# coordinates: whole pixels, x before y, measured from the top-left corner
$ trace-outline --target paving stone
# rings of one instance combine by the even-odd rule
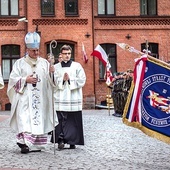
[[[122,118],[112,116],[112,109],[109,117],[108,110],[83,110],[83,121],[85,142],[85,146],[77,146],[76,150],[65,149],[61,151],[57,151],[57,143],[56,146],[55,156],[54,153],[54,144],[48,142],[46,149],[45,151],[25,154],[21,154],[20,150],[16,144],[15,138],[16,134],[9,126],[9,112],[0,112],[0,116],[6,115],[4,119],[0,121],[0,170],[47,170],[138,170],[170,170],[169,151],[170,147],[169,145],[158,140],[150,137],[146,135],[139,130],[128,126],[122,123]],[[69,144],[65,146],[69,148]]]

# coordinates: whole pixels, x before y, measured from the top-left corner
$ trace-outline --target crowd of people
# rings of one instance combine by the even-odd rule
[[[25,37],[25,44],[27,49],[26,56],[19,58],[14,64],[10,74],[7,92],[11,105],[10,127],[16,131],[16,143],[21,150],[21,153],[25,154],[31,152],[37,152],[46,148],[48,133],[52,134],[51,139],[51,143],[58,143],[58,149],[63,150],[66,144],[70,144],[70,149],[75,149],[77,145],[84,145],[83,123],[82,118],[82,103],[83,99],[82,88],[85,84],[86,80],[86,76],[83,68],[80,63],[71,60],[72,50],[69,45],[64,45],[61,49],[58,58],[56,62],[53,54],[47,54],[46,59],[40,56],[39,57],[40,45],[40,37],[38,33],[34,32],[28,32]],[[2,79],[0,76],[0,83],[3,87]],[[49,133],[53,131],[54,133]]]
[[[109,86],[112,90],[112,96],[113,100],[114,110],[113,116],[120,117],[122,117],[124,108],[126,103],[128,94],[130,89],[133,78],[133,71],[129,69],[125,72],[115,73],[117,74],[115,74],[110,85]]]

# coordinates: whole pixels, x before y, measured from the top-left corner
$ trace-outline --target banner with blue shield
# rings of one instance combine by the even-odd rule
[[[124,109],[123,120],[125,124],[139,129],[143,132],[148,135],[164,142],[170,144],[170,65],[162,61],[146,55],[144,55],[140,58],[136,59],[136,62],[134,72],[134,80],[132,84],[126,104]]]

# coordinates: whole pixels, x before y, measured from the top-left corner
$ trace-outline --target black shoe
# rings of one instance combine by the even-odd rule
[[[29,153],[29,147],[25,145],[25,146],[21,148],[21,153],[25,154]]]
[[[111,115],[114,115],[112,116],[118,117],[122,117],[122,114],[118,113],[115,113]]]
[[[70,149],[75,149],[77,147],[74,145],[70,145]]]
[[[27,145],[19,143],[16,144],[21,148],[21,153],[25,154],[28,153],[29,153],[29,147]]]
[[[29,152],[41,152],[41,150],[32,150]]]
[[[52,135],[52,131],[47,133],[49,134],[47,135]]]
[[[21,148],[25,147],[27,145],[23,144],[17,142],[17,145]]]
[[[58,149],[60,149],[60,150],[64,148],[64,142],[61,140],[58,144]]]

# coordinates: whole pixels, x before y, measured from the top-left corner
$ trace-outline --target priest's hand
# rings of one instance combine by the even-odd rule
[[[65,81],[69,81],[68,82],[70,85],[70,79],[68,74],[66,73],[65,72],[63,79],[64,83]]]
[[[49,69],[50,74],[51,73],[54,73],[55,69],[53,65],[51,65]]]
[[[70,79],[68,74],[66,73],[65,72],[63,79],[64,81],[68,81]]]

